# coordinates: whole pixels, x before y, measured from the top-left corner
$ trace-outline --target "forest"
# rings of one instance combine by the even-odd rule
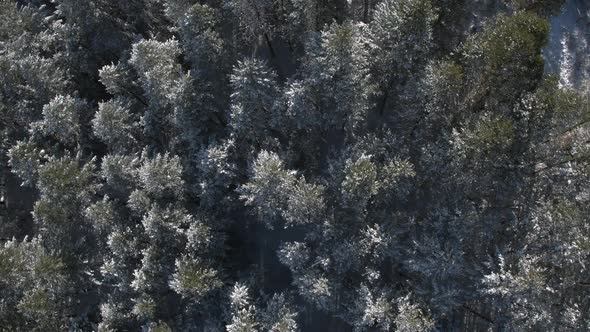
[[[552,25],[565,10],[583,15],[581,25],[590,24],[590,7],[573,0],[0,0],[0,331],[285,332],[458,331],[590,331],[590,31]]]

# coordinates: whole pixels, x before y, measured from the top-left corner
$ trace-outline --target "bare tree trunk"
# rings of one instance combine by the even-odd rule
[[[276,54],[273,46],[269,36],[268,37],[268,33],[264,33],[264,36],[265,40],[270,52],[271,58],[275,58],[276,56]]]

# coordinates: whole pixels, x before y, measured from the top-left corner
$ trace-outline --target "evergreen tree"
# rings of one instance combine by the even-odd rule
[[[564,0],[467,1],[463,0],[208,0],[90,1],[0,0],[0,330],[13,331],[470,331],[581,331],[590,329],[589,259],[590,255],[589,207],[590,111],[581,60],[568,53],[573,47],[580,56],[587,48],[583,25],[562,39],[561,73],[557,77],[545,63],[551,53],[547,43]]]

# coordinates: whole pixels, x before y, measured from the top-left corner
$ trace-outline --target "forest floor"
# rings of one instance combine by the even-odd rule
[[[587,56],[590,44],[590,2],[586,0],[567,0],[565,5],[561,13],[551,18],[551,32],[547,47],[544,50],[546,62],[546,71],[560,75],[562,83],[568,82],[575,87],[580,87],[584,78],[589,76],[590,61]],[[568,51],[564,53],[564,44]]]

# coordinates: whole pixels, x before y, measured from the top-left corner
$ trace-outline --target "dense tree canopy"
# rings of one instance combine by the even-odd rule
[[[564,0],[223,0],[90,0],[0,0],[0,331],[409,331],[582,331],[590,329],[590,104],[585,95],[589,82],[568,83],[546,70],[544,53],[551,29],[548,18],[559,12]]]

